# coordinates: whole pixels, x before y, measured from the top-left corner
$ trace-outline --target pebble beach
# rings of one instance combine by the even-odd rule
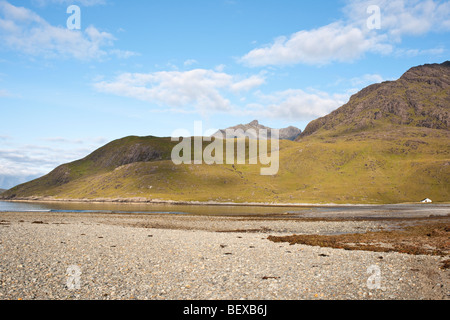
[[[7,300],[241,300],[311,300],[315,299],[338,300],[384,299],[388,300],[423,299],[450,300],[450,270],[439,267],[444,257],[425,255],[413,255],[391,252],[352,251],[285,243],[276,243],[268,240],[269,235],[315,234],[330,234],[375,231],[387,225],[382,221],[307,221],[300,219],[283,219],[173,215],[78,214],[72,213],[0,212],[0,300]]]

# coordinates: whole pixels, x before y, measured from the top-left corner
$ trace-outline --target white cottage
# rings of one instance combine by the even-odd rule
[[[427,198],[423,200],[422,199],[421,203],[432,203],[432,200],[428,198]]]

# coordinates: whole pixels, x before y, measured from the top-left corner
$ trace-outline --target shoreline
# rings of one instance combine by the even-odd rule
[[[421,205],[425,206],[442,205],[448,205],[450,202],[428,203],[415,202],[393,203],[348,203],[344,204],[328,203],[275,203],[253,202],[245,202],[241,203],[229,202],[203,201],[192,201],[164,200],[140,198],[118,198],[76,199],[57,199],[49,197],[25,197],[27,198],[7,199],[0,199],[0,201],[9,202],[26,203],[30,202],[51,203],[70,203],[117,204],[160,204],[175,205],[198,206],[223,206],[246,207],[343,207],[384,206]]]
[[[443,218],[450,218],[450,204],[400,204],[378,205],[359,204],[355,205],[348,204],[344,205],[330,204],[319,205],[315,204],[272,204],[250,203],[241,204],[229,203],[157,201],[148,202],[108,201],[112,199],[93,200],[87,199],[14,199],[16,200],[0,201],[6,205],[0,207],[1,212],[13,211],[18,212],[22,211],[43,212],[62,212],[85,213],[101,212],[109,214],[162,214],[167,216],[174,215],[201,216],[233,216],[261,218],[298,219],[306,221],[318,220],[338,220],[355,221],[364,220],[368,221],[373,220],[431,220]],[[28,205],[37,207],[26,208]]]

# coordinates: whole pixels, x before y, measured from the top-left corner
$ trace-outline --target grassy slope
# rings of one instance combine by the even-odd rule
[[[190,165],[176,166],[170,160],[171,149],[176,145],[167,138],[143,137],[129,137],[111,142],[80,161],[60,166],[47,176],[9,190],[0,196],[10,198],[18,197],[51,196],[58,198],[144,198],[168,200],[205,201],[325,203],[383,203],[416,202],[428,197],[437,202],[450,201],[450,133],[448,129],[449,83],[449,62],[444,64],[423,66],[411,69],[397,81],[372,85],[355,94],[347,104],[324,117],[311,122],[296,142],[281,141],[279,173],[275,176],[260,176],[260,166],[248,165]]]
[[[176,166],[170,160],[170,151],[174,144],[167,139],[147,138],[127,138],[106,146],[96,154],[107,155],[99,160],[91,156],[79,161],[63,166],[62,173],[47,176],[9,191],[6,195],[29,196],[52,196],[58,198],[90,199],[101,198],[145,198],[166,200],[205,201],[316,203],[383,203],[416,202],[428,196],[436,202],[450,200],[450,133],[446,130],[406,127],[387,127],[335,137],[324,135],[316,135],[305,138],[298,142],[280,141],[280,170],[276,176],[260,176],[260,165],[186,165]],[[112,159],[116,153],[113,149],[138,143],[149,144],[164,151],[162,157],[148,162],[137,162],[116,167],[117,163],[105,166],[105,159]],[[65,182],[63,176],[70,176],[69,183],[55,183],[58,179]]]

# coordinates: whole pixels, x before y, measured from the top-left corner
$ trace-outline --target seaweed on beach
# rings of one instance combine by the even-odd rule
[[[349,250],[358,250],[378,252],[396,252],[415,255],[426,255],[449,256],[450,250],[450,223],[432,223],[428,224],[409,226],[399,230],[371,232],[354,234],[332,235],[310,235],[274,236],[269,236],[268,239],[274,242],[287,242],[292,245],[296,244],[300,244],[312,246],[326,247]]]
[[[442,261],[441,265],[442,263],[441,269],[450,269],[450,259],[449,259]]]

